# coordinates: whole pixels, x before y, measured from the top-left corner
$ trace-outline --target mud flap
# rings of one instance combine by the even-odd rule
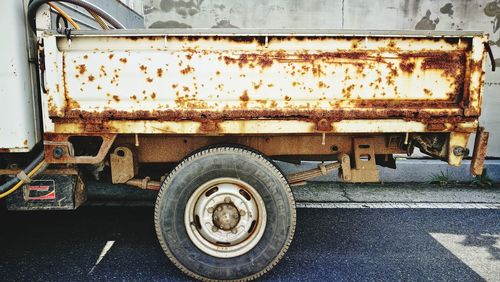
[[[478,127],[475,139],[474,149],[470,167],[471,174],[475,176],[482,175],[484,167],[484,162],[486,157],[487,151],[487,145],[489,136],[489,132],[484,131],[484,127]]]

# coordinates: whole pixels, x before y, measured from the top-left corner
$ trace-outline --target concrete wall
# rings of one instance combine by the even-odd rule
[[[316,28],[347,29],[452,30],[480,30],[490,33],[493,52],[500,67],[500,1],[484,0],[374,0],[370,1],[356,0],[144,0],[145,27],[156,28],[215,28],[219,27],[240,28]],[[488,152],[489,156],[500,157],[500,116],[498,112],[500,108],[500,70],[495,73],[487,71],[481,123],[491,132]]]

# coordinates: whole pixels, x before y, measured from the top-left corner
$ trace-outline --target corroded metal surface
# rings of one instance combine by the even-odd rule
[[[483,174],[484,166],[484,161],[485,161],[489,136],[489,132],[486,132],[483,127],[479,127],[476,133],[473,155],[471,161],[470,172],[475,176]]]
[[[101,132],[124,133],[170,133],[195,134],[218,133],[226,134],[336,132],[352,132],[351,126],[340,126],[344,123],[358,123],[368,132],[475,131],[480,112],[486,35],[396,36],[286,35],[155,35],[142,37],[122,34],[105,36],[74,36],[70,45],[66,38],[49,35],[45,36],[46,83],[47,93],[44,97],[46,131],[68,133]],[[392,124],[374,123],[369,120],[390,120]]]

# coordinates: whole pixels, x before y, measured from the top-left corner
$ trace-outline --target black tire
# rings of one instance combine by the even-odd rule
[[[235,280],[246,281],[255,279],[273,268],[284,255],[288,248],[294,235],[296,220],[295,202],[290,188],[283,174],[269,161],[261,155],[255,152],[241,148],[233,147],[216,147],[200,151],[184,159],[169,175],[162,184],[155,206],[155,227],[159,241],[167,256],[181,271],[194,278],[206,281],[221,280]],[[197,188],[205,182],[221,177],[230,177],[240,179],[253,187],[263,199],[267,215],[266,225],[262,237],[251,250],[239,256],[228,258],[221,258],[209,255],[199,249],[189,238],[184,222],[184,214],[188,200]]]

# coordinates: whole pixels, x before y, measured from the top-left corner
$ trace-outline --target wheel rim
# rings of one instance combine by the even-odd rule
[[[239,256],[251,250],[260,240],[264,232],[266,224],[266,212],[264,203],[261,197],[253,187],[239,179],[231,178],[219,178],[207,182],[196,189],[189,199],[185,211],[185,225],[189,238],[203,252],[216,257],[227,258]]]

